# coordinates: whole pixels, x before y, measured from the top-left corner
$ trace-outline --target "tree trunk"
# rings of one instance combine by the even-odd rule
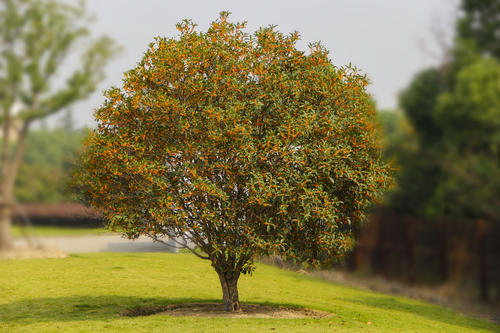
[[[4,202],[5,203],[0,203],[0,251],[5,250],[12,249],[13,245],[11,233],[11,209],[10,205]]]
[[[9,157],[8,132],[3,136],[4,143],[2,148],[0,183],[0,250],[12,249],[13,245],[11,232],[12,212],[14,200],[13,190],[18,171],[22,161],[27,135],[30,124],[29,122],[24,122],[19,132],[18,137],[18,141],[14,151],[14,155],[11,160]],[[7,125],[4,130],[10,131],[10,129]]]
[[[448,254],[447,247],[448,239],[446,223],[443,219],[439,223],[439,228],[440,230],[439,235],[440,237],[439,246],[440,270],[441,274],[441,282],[444,283],[448,280]]]
[[[223,293],[223,299],[225,310],[229,312],[241,311],[237,286],[238,280],[241,272],[228,272],[224,273],[223,271],[217,270],[221,284],[222,289]]]
[[[487,226],[486,222],[482,220],[476,220],[477,234],[477,241],[479,261],[479,276],[480,292],[481,300],[485,302],[488,300],[488,291],[489,287],[488,274],[488,270],[486,256],[486,244],[485,237]]]
[[[407,240],[406,244],[407,248],[406,250],[408,267],[408,281],[409,285],[414,285],[416,280],[415,273],[415,222],[413,216],[407,216],[405,217],[407,229]]]
[[[12,175],[6,175],[8,176],[0,180],[1,184],[0,185],[0,250],[7,250],[12,248],[13,246],[11,231],[11,226],[13,209],[12,180]]]

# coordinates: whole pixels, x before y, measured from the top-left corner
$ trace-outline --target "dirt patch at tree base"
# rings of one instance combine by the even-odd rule
[[[223,303],[186,303],[184,304],[171,304],[166,306],[137,308],[130,309],[121,313],[122,316],[127,316],[131,317],[155,315],[185,316],[198,317],[219,317],[242,318],[322,318],[334,316],[334,314],[328,312],[303,308],[299,308],[283,306],[279,306],[252,304],[241,304],[242,311],[238,312],[225,312]]]
[[[35,247],[17,247],[13,249],[0,251],[0,259],[21,259],[44,258],[66,258],[68,255],[57,247],[39,246]]]

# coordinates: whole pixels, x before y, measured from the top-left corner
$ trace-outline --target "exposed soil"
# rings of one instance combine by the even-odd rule
[[[56,247],[40,246],[35,247],[16,247],[10,250],[0,251],[0,259],[20,259],[43,258],[66,258],[67,254],[58,248]]]
[[[242,312],[225,312],[223,303],[186,303],[184,304],[172,304],[165,306],[142,308],[135,308],[124,311],[121,315],[130,317],[156,315],[184,316],[203,317],[220,317],[243,318],[322,318],[334,316],[334,314],[327,312],[303,308],[298,308],[282,306],[277,306],[253,304],[241,304]]]

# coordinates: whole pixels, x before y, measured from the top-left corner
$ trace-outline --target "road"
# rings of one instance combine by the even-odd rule
[[[90,235],[88,236],[52,236],[38,237],[32,241],[36,245],[40,245],[56,247],[67,253],[80,253],[103,252],[175,252],[175,249],[160,243],[154,243],[150,238],[142,237],[136,240],[130,240],[123,238],[119,235]],[[27,245],[26,239],[22,238],[16,238],[13,245],[22,247]]]

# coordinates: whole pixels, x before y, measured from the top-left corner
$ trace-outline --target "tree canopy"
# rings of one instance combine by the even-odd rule
[[[500,63],[494,58],[484,58],[464,68],[458,73],[454,89],[442,95],[436,107],[435,118],[443,131],[441,167],[446,172],[435,193],[432,203],[447,203],[443,212],[450,217],[469,220],[480,219],[495,220],[500,217],[500,92]]]
[[[112,88],[106,92],[106,102],[94,114],[99,125],[89,138],[80,173],[80,185],[88,201],[131,238],[146,235],[160,241],[165,237],[177,237],[179,243],[193,250],[198,256],[210,260],[220,278],[227,310],[239,310],[237,283],[240,273],[251,273],[256,255],[275,254],[316,263],[336,260],[353,247],[353,229],[363,221],[365,211],[380,194],[388,180],[386,167],[380,160],[380,150],[375,129],[373,104],[365,90],[368,80],[354,68],[333,66],[327,51],[318,43],[311,44],[309,54],[297,49],[298,33],[282,34],[273,26],[261,28],[251,35],[244,31],[245,23],[228,22],[228,13],[223,12],[206,32],[196,32],[193,22],[185,21],[177,26],[180,33],[178,38],[156,38],[137,67],[126,73],[123,88]]]
[[[500,58],[500,2],[497,0],[463,0],[461,6],[464,13],[463,17],[458,21],[457,30],[459,38],[466,39],[474,41],[481,53]]]
[[[449,60],[434,68],[418,72],[401,95],[400,105],[415,132],[414,139],[418,143],[415,149],[405,151],[403,139],[393,150],[397,152],[400,169],[397,190],[390,195],[389,204],[394,210],[439,221],[440,229],[429,231],[441,233],[440,242],[446,242],[444,225],[449,224],[448,232],[458,231],[463,227],[476,229],[476,247],[478,252],[481,295],[486,300],[488,292],[485,231],[489,225],[499,222],[500,173],[499,148],[500,118],[499,63],[500,3],[496,0],[462,0],[463,15],[457,22],[457,32]],[[445,243],[440,245],[444,250],[448,247]],[[443,262],[447,260],[444,255]]]

